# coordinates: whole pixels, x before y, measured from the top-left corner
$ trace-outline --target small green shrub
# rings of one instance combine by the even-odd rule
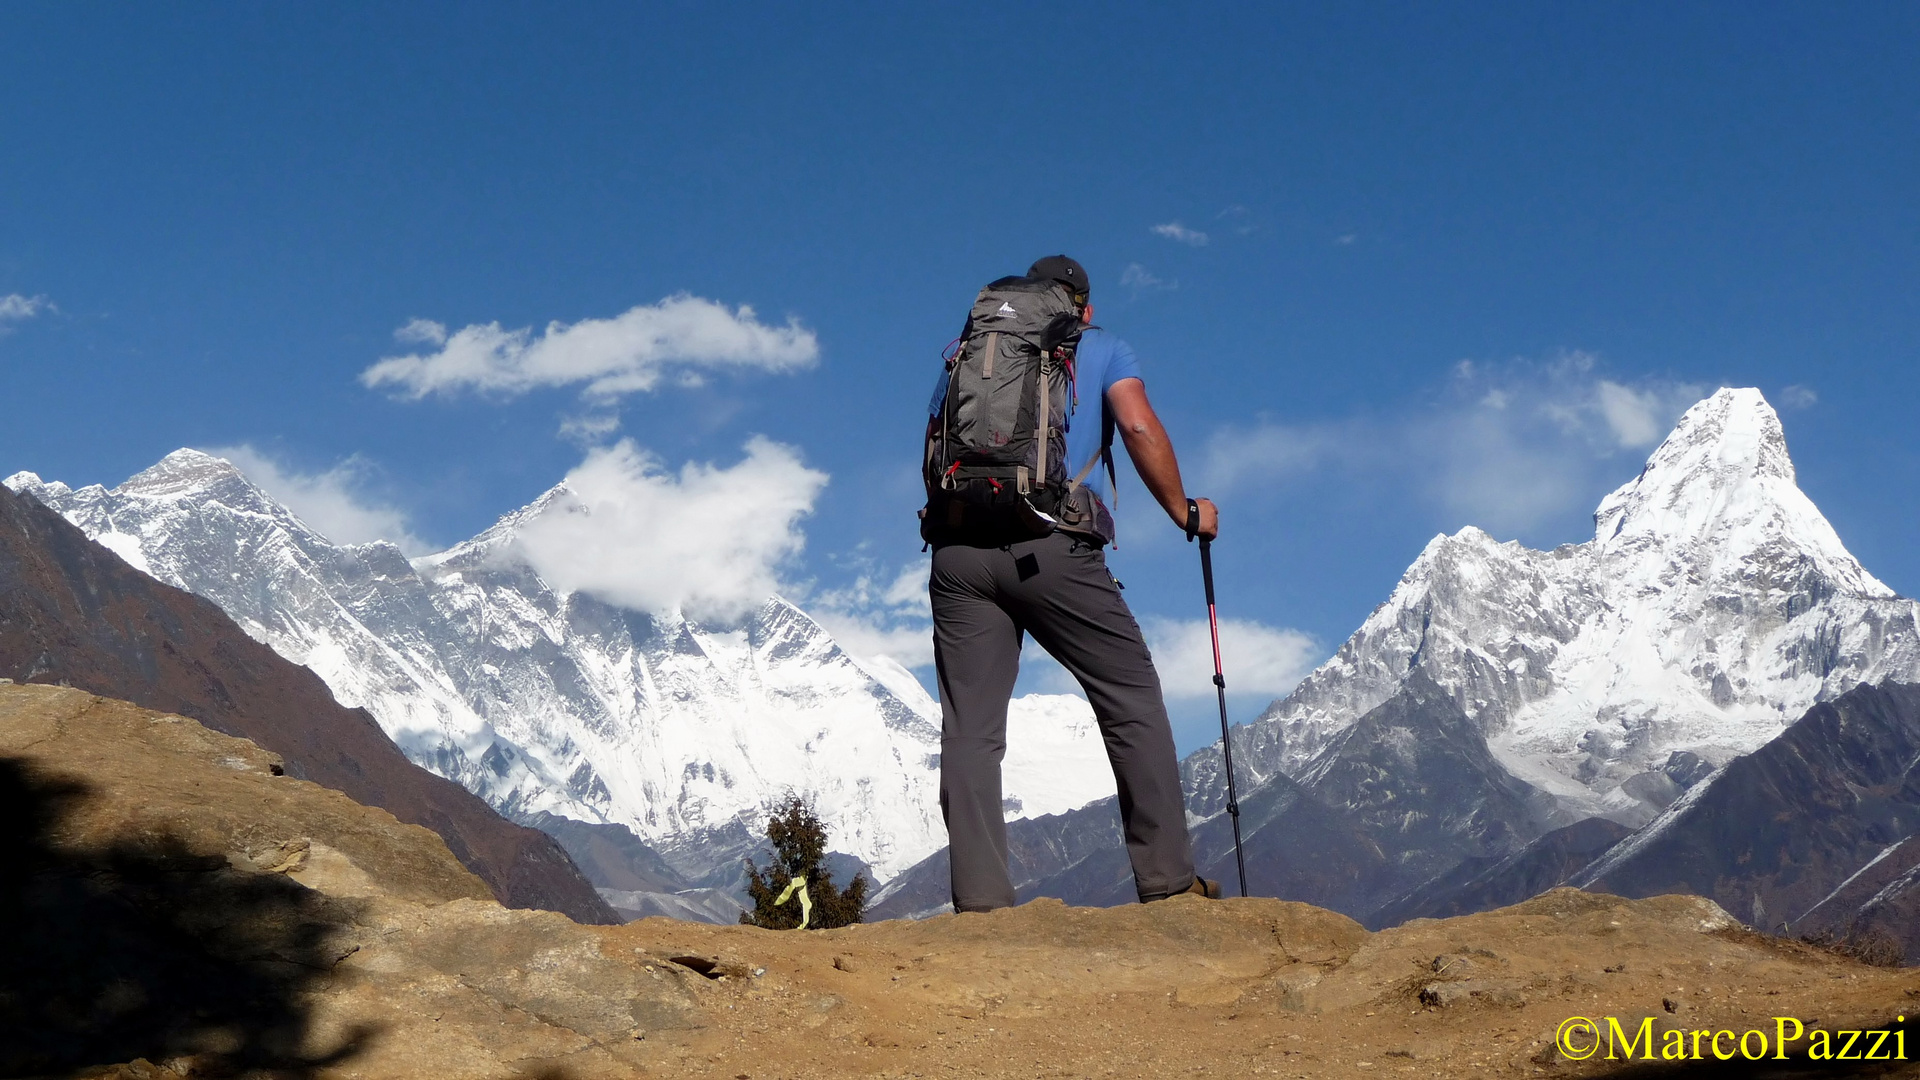
[[[741,915],[741,923],[772,929],[798,929],[802,916],[802,905],[792,896],[781,906],[774,903],[795,876],[805,879],[811,903],[811,917],[806,924],[808,929],[826,929],[862,922],[868,887],[867,879],[859,873],[843,888],[837,887],[822,864],[827,848],[827,832],[808,802],[797,796],[790,796],[775,808],[767,824],[767,836],[772,845],[772,857],[764,868],[747,859],[748,893],[755,906]]]

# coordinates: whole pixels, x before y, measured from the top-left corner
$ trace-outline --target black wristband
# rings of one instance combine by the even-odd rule
[[[1200,512],[1197,500],[1187,499],[1188,512],[1185,530],[1188,541],[1192,542],[1199,536],[1200,518]]]

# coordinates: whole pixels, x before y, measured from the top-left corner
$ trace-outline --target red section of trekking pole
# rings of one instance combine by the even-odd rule
[[[1222,732],[1222,744],[1228,792],[1227,810],[1231,819],[1241,897],[1249,896],[1240,825],[1240,815],[1233,764],[1223,668],[1220,647],[1209,539],[1202,536],[1199,540],[1200,556],[1211,635],[1215,670],[1213,680],[1217,690]],[[1193,515],[1197,518],[1197,506]]]

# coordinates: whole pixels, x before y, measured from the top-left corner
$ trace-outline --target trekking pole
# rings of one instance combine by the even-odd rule
[[[1199,509],[1197,501],[1189,499],[1187,530],[1189,543],[1198,537],[1200,557],[1209,621],[1214,663],[1213,681],[1217,690],[1222,732],[1222,744],[1228,791],[1227,810],[1231,819],[1241,897],[1249,896],[1240,825],[1240,817],[1231,749],[1231,741],[1219,638],[1209,538],[1199,537]]]

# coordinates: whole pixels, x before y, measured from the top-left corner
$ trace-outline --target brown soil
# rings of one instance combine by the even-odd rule
[[[0,905],[42,932],[12,947],[41,981],[0,985],[0,1001],[39,1011],[34,1028],[0,1026],[0,1074],[170,1077],[239,1073],[336,1077],[671,1077],[1624,1076],[1665,1075],[1657,1064],[1567,1060],[1552,1049],[1555,1027],[1571,1016],[1616,1017],[1626,1030],[1775,1030],[1773,1016],[1794,1016],[1809,1028],[1855,1029],[1894,1024],[1920,1058],[1920,1036],[1894,1020],[1920,1001],[1920,970],[1868,967],[1821,950],[1747,933],[1710,902],[1680,895],[1635,901],[1562,889],[1499,911],[1368,933],[1345,917],[1305,905],[1253,898],[1083,910],[1044,900],[1006,911],[813,932],[706,926],[654,918],[622,927],[584,927],[553,913],[501,909],[431,833],[274,771],[271,754],[181,719],[50,687],[0,687],[0,763],[16,775],[9,811],[42,825],[0,881]],[[1674,1076],[1875,1075],[1879,1064],[1713,1061],[1710,1036]],[[71,904],[46,901],[60,882],[86,884]],[[150,971],[123,962],[133,954],[167,959]],[[94,1011],[47,1005],[90,995]],[[253,988],[244,1003],[221,991],[239,981]]]

